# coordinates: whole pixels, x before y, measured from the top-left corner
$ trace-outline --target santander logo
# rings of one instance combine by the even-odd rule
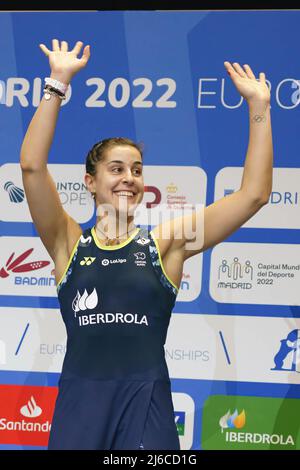
[[[37,405],[33,396],[31,396],[31,397],[27,404],[22,407],[21,406],[20,412],[23,416],[28,417],[34,418],[40,416],[42,413],[42,409]]]
[[[52,386],[2,385],[0,383],[0,440],[1,444],[25,445],[36,446],[47,446],[50,432],[54,408],[58,392],[57,386]]]

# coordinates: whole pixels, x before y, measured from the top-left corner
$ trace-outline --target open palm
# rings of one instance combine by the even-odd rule
[[[237,62],[232,64],[225,60],[224,65],[232,80],[238,91],[248,102],[253,101],[259,101],[270,102],[270,91],[266,82],[265,75],[262,71],[259,75],[259,80],[256,80],[255,76],[251,69],[249,65],[245,64],[243,69]]]
[[[90,55],[90,46],[88,45],[84,47],[83,53],[81,58],[77,57],[83,45],[82,41],[77,41],[73,49],[69,51],[68,48],[68,44],[66,41],[62,41],[60,46],[58,39],[52,39],[52,51],[47,48],[44,44],[40,44],[39,46],[41,49],[49,59],[49,63],[52,71],[54,73],[60,74],[70,79],[80,70],[86,65],[89,59]]]

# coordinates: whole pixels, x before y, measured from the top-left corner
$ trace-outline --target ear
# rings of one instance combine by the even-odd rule
[[[94,176],[93,176],[88,173],[86,173],[84,177],[85,183],[85,184],[87,187],[88,191],[92,193],[96,192],[96,187],[95,180]]]

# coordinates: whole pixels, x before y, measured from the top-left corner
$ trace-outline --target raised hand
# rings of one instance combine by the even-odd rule
[[[246,99],[248,103],[255,102],[261,102],[270,103],[270,91],[266,83],[265,75],[262,71],[259,75],[259,80],[256,80],[255,76],[251,69],[249,65],[245,64],[243,68],[237,63],[232,64],[225,60],[224,65],[239,93]]]
[[[77,41],[73,49],[69,51],[68,48],[68,44],[66,41],[62,41],[60,46],[58,39],[52,39],[52,50],[50,50],[43,44],[38,45],[49,59],[49,62],[51,70],[51,76],[54,76],[63,82],[68,84],[76,73],[84,67],[86,66],[90,56],[90,45],[85,46],[81,58],[77,57],[83,45],[83,42]]]

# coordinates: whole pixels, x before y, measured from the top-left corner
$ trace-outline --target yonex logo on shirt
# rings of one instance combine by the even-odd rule
[[[80,261],[80,265],[82,266],[84,265],[88,266],[92,264],[95,261],[96,257],[84,257],[84,259]]]

